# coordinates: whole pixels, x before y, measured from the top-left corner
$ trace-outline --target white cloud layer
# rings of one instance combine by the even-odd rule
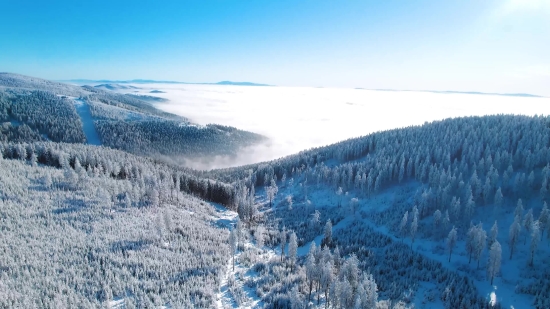
[[[149,92],[152,88],[167,92],[153,95],[168,98],[171,102],[157,105],[160,109],[190,118],[194,122],[201,124],[216,123],[262,134],[270,138],[270,143],[244,151],[238,158],[220,158],[214,162],[188,162],[191,166],[202,169],[226,167],[269,160],[296,153],[302,150],[329,144],[378,131],[422,124],[427,121],[439,120],[451,117],[498,114],[550,115],[550,98],[513,97],[507,96],[463,94],[448,94],[425,92],[376,91],[357,89],[312,88],[284,87],[252,87],[201,85],[177,85],[155,84],[153,85],[135,85],[143,88],[142,92]]]

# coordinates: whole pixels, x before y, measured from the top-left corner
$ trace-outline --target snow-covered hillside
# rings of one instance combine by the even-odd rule
[[[222,272],[226,267],[228,252],[226,211],[203,200],[181,191],[184,182],[186,188],[194,183],[180,170],[118,151],[92,146],[47,143],[41,144],[0,144],[0,220],[2,261],[0,265],[0,308],[106,308],[108,304],[124,308],[213,308]],[[210,189],[215,188],[215,182],[210,182]],[[219,194],[210,192],[209,197]]]
[[[292,232],[297,234],[297,256],[303,256],[312,241],[319,247],[327,246],[331,254],[348,258],[357,257],[359,269],[371,274],[377,283],[379,298],[405,302],[416,307],[443,308],[547,308],[549,300],[548,246],[549,214],[546,204],[548,197],[548,178],[550,174],[548,117],[494,116],[453,119],[405,129],[386,131],[312,150],[274,161],[237,168],[210,172],[212,176],[221,179],[241,179],[237,186],[238,215],[246,222],[261,222],[268,225],[266,243],[275,246],[286,245],[287,254],[292,255],[285,243]],[[256,293],[271,308],[275,300],[292,299],[292,288],[297,284],[297,298],[309,295],[306,279],[288,281],[273,294]],[[268,206],[255,215],[257,207],[250,207],[251,196],[263,196]],[[297,259],[307,272],[307,258]],[[326,230],[329,224],[332,228],[328,238]],[[321,301],[324,296],[315,290]]]

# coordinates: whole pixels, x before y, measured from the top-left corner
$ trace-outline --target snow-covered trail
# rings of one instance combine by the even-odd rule
[[[74,98],[74,105],[79,116],[83,124],[83,130],[86,136],[87,143],[91,145],[102,145],[101,140],[96,130],[90,110],[89,106],[84,100]]]
[[[253,280],[260,276],[252,269],[255,263],[251,263],[248,266],[241,262],[241,256],[253,252],[256,262],[264,262],[266,263],[280,254],[278,248],[273,249],[268,247],[258,248],[255,243],[251,240],[249,232],[245,227],[249,238],[243,243],[244,250],[238,250],[234,257],[235,259],[235,265],[233,268],[233,256],[228,257],[226,270],[222,278],[219,290],[216,296],[216,308],[220,309],[235,308],[242,308],[246,309],[259,308],[262,306],[261,299],[256,295],[256,291],[245,284],[249,280]],[[218,224],[230,228],[236,223],[238,216],[236,212],[228,210],[215,204],[217,213],[213,218]]]

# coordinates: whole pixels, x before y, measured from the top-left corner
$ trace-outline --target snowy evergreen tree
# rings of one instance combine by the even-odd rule
[[[365,302],[364,303],[363,309],[373,309],[377,308],[378,296],[378,289],[377,284],[374,279],[372,275],[373,274],[366,274],[364,278],[362,284],[366,293],[367,298]]]
[[[258,225],[254,234],[254,235],[256,242],[257,247],[262,248],[263,248],[264,244],[264,239],[265,227],[264,229],[263,225]]]
[[[544,236],[544,231],[549,227],[550,219],[550,212],[548,209],[547,204],[548,203],[544,202],[543,207],[539,216],[538,223],[539,221],[539,228],[541,233],[541,237]]]
[[[532,234],[531,233],[531,231],[534,221],[533,214],[533,210],[531,209],[530,208],[524,217],[523,222],[523,228],[525,231],[524,243],[525,245],[528,235]]]
[[[466,202],[464,210],[465,219],[469,221],[471,219],[475,212],[475,203],[474,198],[471,191],[466,200]]]
[[[291,232],[289,239],[288,251],[288,255],[290,262],[291,267],[291,271],[294,271],[295,264],[296,262],[298,245],[297,242],[297,237],[295,233],[296,232]]]
[[[229,237],[229,244],[233,261],[233,271],[235,267],[235,256],[238,244],[238,240],[237,231],[236,229],[232,229],[230,232]]]
[[[311,223],[311,227],[314,229],[318,228],[320,224],[320,219],[321,215],[319,211],[320,210],[316,210],[312,213],[310,223]]]
[[[503,195],[500,187],[499,187],[496,192],[494,198],[494,215],[497,216],[500,212],[500,210],[503,204]]]
[[[532,227],[530,228],[531,232],[530,254],[530,261],[529,265],[532,266],[534,265],[534,257],[540,241],[540,230],[539,223],[540,222],[536,221],[532,223]]]
[[[405,228],[408,222],[408,211],[406,211],[402,218],[402,219],[399,226],[399,233],[402,237],[403,238],[405,237],[405,233],[406,229]]]
[[[495,241],[497,240],[498,232],[498,227],[496,219],[490,231],[488,247],[490,248]]]
[[[350,201],[350,209],[352,214],[355,215],[356,212],[359,204],[359,200],[356,198],[352,198]]]
[[[237,244],[237,248],[244,248],[245,234],[245,227],[243,226],[243,222],[237,217],[235,225],[235,230]]]
[[[411,247],[414,242],[417,230],[418,230],[418,210],[416,206],[414,206],[413,209],[412,214],[413,212],[413,219],[411,223],[410,231],[411,239]]]
[[[472,222],[470,222],[470,226],[467,232],[466,243],[465,245],[467,254],[468,254],[468,258],[469,264],[470,264],[475,248],[475,240],[477,231],[476,226],[474,226]]]
[[[514,212],[514,216],[517,218],[519,218],[518,221],[522,219],[524,210],[522,199],[518,199],[517,205]]]
[[[457,240],[457,231],[455,227],[453,225],[453,227],[449,233],[447,239],[447,249],[449,252],[449,263],[451,260],[451,258],[454,247],[455,248]]]
[[[320,282],[321,289],[324,293],[325,297],[326,307],[327,309],[329,305],[329,299],[328,295],[330,287],[334,279],[333,276],[334,271],[333,268],[332,260],[330,260],[325,262],[321,269]]]
[[[283,226],[283,228],[279,235],[280,242],[281,256],[281,261],[283,261],[285,254],[285,249],[287,241],[287,234],[286,227]]]
[[[487,237],[486,231],[482,228],[482,223],[480,222],[476,227],[476,231],[474,241],[474,255],[477,261],[477,268],[479,268],[479,266],[480,260],[486,245]]]
[[[521,225],[518,216],[515,216],[515,219],[511,225],[509,231],[509,235],[510,255],[510,259],[512,259],[513,254],[518,241],[521,230]]]
[[[293,202],[292,195],[287,195],[286,197],[286,201],[288,209],[288,210],[292,210]]]
[[[338,187],[337,191],[336,189],[336,194],[338,197],[338,207],[341,207],[341,202],[343,191],[341,187]]]
[[[294,286],[290,293],[290,309],[304,309],[304,300],[303,300],[300,292],[299,291],[297,286]]]
[[[306,266],[305,264],[306,272],[306,276],[308,283],[309,287],[308,298],[308,302],[311,301],[311,296],[313,289],[314,281],[316,280],[318,272],[316,263],[315,256],[317,250],[314,242],[312,242],[306,260]]]
[[[330,219],[328,219],[325,225],[324,230],[324,237],[322,242],[322,246],[323,245],[329,246],[332,242],[332,224]]]
[[[501,264],[501,261],[502,251],[500,243],[496,240],[491,246],[490,248],[488,265],[487,273],[488,271],[488,276],[490,279],[490,284],[493,285],[493,281],[495,276],[499,273]]]
[[[438,209],[434,212],[433,217],[434,231],[436,232],[438,231],[441,224],[442,215],[440,210]]]

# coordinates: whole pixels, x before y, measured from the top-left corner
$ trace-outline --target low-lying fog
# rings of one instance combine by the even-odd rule
[[[168,98],[169,102],[155,105],[160,109],[190,118],[194,122],[201,124],[214,123],[231,126],[265,135],[271,139],[268,144],[248,149],[236,158],[219,158],[213,162],[189,162],[192,167],[203,169],[227,167],[252,163],[274,159],[314,147],[321,146],[383,130],[419,125],[427,121],[439,120],[451,117],[498,114],[550,115],[550,98],[423,92],[397,91],[379,91],[354,89],[279,87],[257,87],[214,85],[144,84],[135,86],[140,87],[139,93]],[[149,93],[153,90],[159,90],[155,93]]]

